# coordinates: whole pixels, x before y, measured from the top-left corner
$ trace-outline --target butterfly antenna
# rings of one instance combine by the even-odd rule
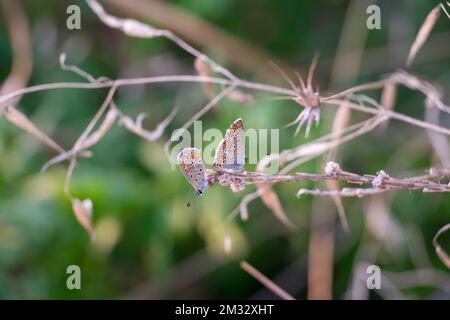
[[[283,77],[285,81],[287,81],[290,86],[292,89],[292,90],[296,91],[297,89],[293,81],[292,80],[286,73],[282,68],[272,61],[270,60],[269,62],[272,67]]]

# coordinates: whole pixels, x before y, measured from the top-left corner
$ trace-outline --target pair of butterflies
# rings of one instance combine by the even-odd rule
[[[243,171],[245,160],[245,148],[243,123],[241,119],[236,119],[227,130],[224,139],[222,139],[217,148],[213,165],[214,171],[206,170],[201,155],[201,151],[196,148],[184,148],[178,155],[178,164],[183,174],[196,191],[197,196],[201,196],[205,190],[211,186],[217,181],[222,185],[227,186],[229,185],[234,192],[238,192],[245,188],[244,180],[228,174],[217,172],[222,169],[226,169],[240,172]]]

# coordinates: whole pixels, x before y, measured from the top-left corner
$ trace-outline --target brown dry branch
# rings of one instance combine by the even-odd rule
[[[438,89],[429,82],[412,75],[403,70],[399,70],[391,75],[389,78],[390,82],[401,84],[409,88],[409,89],[421,92],[428,100],[434,104],[441,110],[445,112],[450,113],[450,106],[446,105],[441,99],[441,95]]]
[[[381,109],[381,105],[377,108],[369,107],[359,104],[357,104],[347,101],[347,106],[352,109],[362,112],[377,115],[381,117],[385,117],[387,119],[391,118],[396,120],[410,124],[414,126],[430,130],[435,132],[442,133],[446,135],[450,135],[450,129],[437,125],[413,118],[409,116],[393,111]],[[334,105],[339,105],[345,100],[331,100],[326,103]]]
[[[371,187],[367,189],[357,188],[347,188],[345,192],[341,191],[327,191],[302,189],[298,192],[298,196],[312,193],[319,196],[328,196],[332,195],[353,196],[357,197],[369,194],[378,193],[390,190],[404,189],[413,190],[420,190],[423,192],[450,192],[450,185],[441,183],[436,181],[450,177],[450,169],[432,169],[429,174],[405,178],[395,178],[391,177],[381,169],[376,175],[364,175],[343,171],[337,163],[329,161],[324,168],[325,174],[311,173],[298,173],[291,175],[269,175],[256,172],[239,172],[223,169],[218,172],[224,173],[238,177],[244,180],[246,184],[265,183],[270,183],[312,181],[314,182],[331,180],[342,181],[360,186],[365,185],[370,185]]]
[[[290,89],[267,84],[252,82],[240,79],[233,81],[218,77],[206,77],[195,75],[167,75],[165,76],[146,77],[125,79],[107,80],[93,83],[73,82],[63,82],[49,83],[32,86],[11,92],[0,97],[0,106],[4,106],[8,102],[13,99],[24,95],[36,92],[60,89],[97,89],[108,88],[113,86],[118,87],[162,83],[198,83],[207,82],[222,85],[235,85],[236,87],[276,94],[289,95],[294,96],[295,92]]]
[[[154,130],[150,131],[147,130],[142,127],[143,118],[147,116],[146,114],[140,114],[135,121],[127,116],[121,115],[120,117],[119,124],[123,126],[131,132],[143,138],[148,141],[153,142],[160,138],[163,134],[168,125],[171,123],[178,111],[178,108],[173,108],[171,112],[163,121],[158,124]]]
[[[230,225],[233,220],[240,213],[242,220],[246,221],[248,218],[248,209],[247,207],[250,202],[260,197],[260,192],[259,190],[255,192],[245,195],[242,199],[238,207],[237,207],[228,215],[224,224],[224,235],[225,233],[224,242],[224,251],[227,253],[231,252],[232,248],[232,240],[230,232]]]
[[[272,211],[277,219],[282,222],[285,226],[291,230],[295,230],[298,229],[296,225],[290,221],[280,201],[278,196],[275,191],[271,188],[270,184],[260,182],[256,184],[258,191],[258,196],[261,197],[262,202]],[[241,212],[241,216],[245,209],[245,213],[247,211],[246,206],[240,206]],[[248,212],[244,215],[248,217]]]
[[[270,53],[265,52],[261,47],[255,46],[246,41],[241,39],[239,36],[221,28],[198,15],[179,7],[176,3],[172,3],[165,1],[129,0],[125,1],[119,0],[103,0],[103,2],[113,8],[118,12],[122,12],[127,15],[141,18],[154,24],[170,30],[185,40],[202,48],[204,52],[211,52],[220,55],[224,60],[250,72],[261,73],[271,76],[271,71],[267,65],[267,61],[273,59]]]
[[[259,271],[247,262],[245,261],[241,261],[240,265],[242,269],[262,284],[276,295],[282,299],[285,300],[295,300],[295,298],[285,291]]]
[[[12,54],[13,61],[10,73],[0,88],[0,96],[24,87],[27,84],[32,72],[32,44],[28,22],[24,14],[23,10],[19,1],[2,0],[1,4],[4,10],[4,14],[11,42]],[[13,103],[17,104],[18,100]]]
[[[436,132],[431,131],[427,131],[427,135],[430,141],[439,163],[443,167],[450,167],[450,146],[448,140],[446,136]],[[425,118],[424,116],[426,122],[435,124],[439,124],[442,114],[440,110],[436,108],[430,107],[425,109]]]
[[[3,109],[3,114],[7,120],[19,128],[25,131],[33,136],[51,148],[60,153],[64,153],[66,151],[48,136],[35,126],[28,117],[11,105],[10,105]]]
[[[92,153],[88,150],[100,141],[112,127],[115,123],[118,116],[118,109],[112,106],[105,116],[103,121],[96,131],[95,131],[89,136],[88,136],[84,142],[78,150],[79,155],[87,155],[91,156]],[[46,162],[40,171],[46,171],[50,167],[64,161],[69,160],[75,151],[72,149],[62,153]]]
[[[256,186],[257,188],[256,197],[252,198],[252,200],[257,198],[258,195],[264,204],[271,210],[275,217],[287,227],[291,230],[296,230],[297,226],[290,221],[280,201],[278,196],[270,184],[264,183],[257,183]],[[260,161],[257,166],[257,172],[263,173],[267,165],[269,165],[271,161]],[[240,208],[241,208],[241,216],[244,208],[246,210],[247,206],[241,203]]]
[[[334,118],[332,128],[332,132],[340,132],[347,127],[350,122],[351,118],[351,109],[347,107],[344,102],[338,109]],[[346,232],[350,231],[342,199],[338,196],[334,196],[333,199],[341,224],[343,228]],[[327,157],[326,157],[328,161],[336,161],[338,148],[336,147],[329,151]],[[328,180],[327,185],[328,189],[333,190],[338,190],[338,181]],[[337,140],[341,138],[342,134],[337,134],[333,136],[333,140]]]
[[[111,87],[108,92],[107,96],[98,110],[85,129],[76,141],[73,146],[71,150],[71,156],[69,166],[67,171],[64,189],[67,194],[70,195],[69,188],[73,172],[75,168],[77,155],[81,150],[83,148],[83,144],[88,141],[89,136],[99,120],[109,106],[113,98],[114,94],[116,90],[116,87]]]
[[[127,35],[132,37],[143,38],[163,37],[172,41],[185,51],[194,56],[194,57],[203,61],[211,67],[213,71],[221,74],[230,79],[236,79],[234,75],[228,70],[219,65],[202,53],[168,30],[157,29],[153,27],[133,19],[121,19],[106,13],[102,6],[95,0],[86,0],[87,3],[92,10],[99,18],[103,23],[112,28],[119,29]]]

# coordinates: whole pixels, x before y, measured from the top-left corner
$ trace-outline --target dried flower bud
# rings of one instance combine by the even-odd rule
[[[384,186],[384,182],[390,178],[388,174],[382,170],[381,170],[377,172],[377,175],[372,182],[373,187],[374,187],[378,189],[384,189],[385,185]]]
[[[212,71],[208,64],[202,59],[200,58],[196,58],[194,64],[195,70],[197,71],[198,75],[208,77],[212,75]]]
[[[199,58],[197,58],[194,63],[194,67],[198,75],[204,77],[209,77],[212,75],[212,71],[210,67],[203,59]],[[202,88],[204,92],[207,97],[212,98],[215,96],[215,92],[213,84],[208,82],[202,82]]]
[[[255,101],[253,96],[251,94],[245,93],[239,90],[234,90],[227,95],[227,96],[231,101],[244,104],[248,106],[250,106],[254,105]]]
[[[91,200],[92,199],[86,199],[82,201],[78,199],[74,198],[73,200],[72,198],[72,207],[76,218],[82,227],[88,232],[91,237],[94,233],[92,222],[92,216],[93,204]]]
[[[326,165],[324,170],[327,175],[336,175],[340,173],[342,171],[338,163],[337,163],[333,161],[328,161]]]

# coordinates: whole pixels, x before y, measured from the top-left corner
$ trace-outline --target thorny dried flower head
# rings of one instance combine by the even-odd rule
[[[314,57],[308,72],[306,84],[300,73],[296,72],[299,83],[297,86],[282,69],[275,65],[274,65],[279,71],[282,76],[289,84],[296,94],[295,96],[282,97],[282,99],[289,99],[293,100],[305,108],[303,109],[294,121],[286,125],[286,127],[297,125],[294,136],[296,136],[304,124],[306,124],[305,137],[308,137],[313,121],[318,125],[320,120],[320,96],[318,86],[314,90],[312,82],[313,77],[318,61],[318,57],[317,53]]]

